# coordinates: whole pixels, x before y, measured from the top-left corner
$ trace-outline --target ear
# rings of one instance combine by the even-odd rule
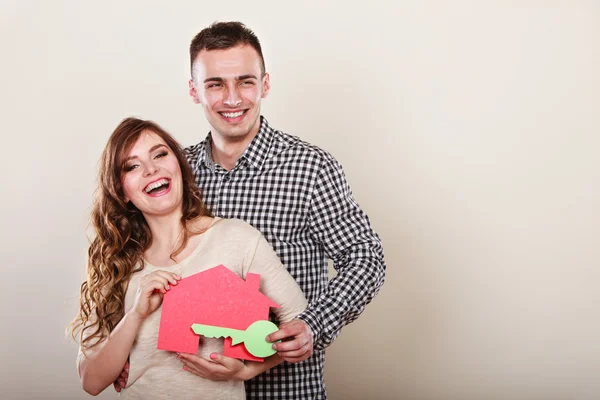
[[[200,104],[200,100],[194,84],[193,79],[190,79],[189,82],[189,94],[195,104]]]
[[[263,78],[263,85],[262,83],[263,88],[261,98],[265,98],[268,96],[270,89],[270,75],[267,73],[266,72]]]

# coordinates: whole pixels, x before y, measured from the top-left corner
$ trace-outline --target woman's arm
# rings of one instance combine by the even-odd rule
[[[297,283],[285,267],[271,246],[260,232],[256,231],[256,235],[254,245],[248,255],[248,261],[245,262],[244,269],[244,277],[249,273],[260,274],[260,292],[279,305],[280,307],[272,309],[280,323],[285,323],[290,321],[307,308],[307,301],[302,291]]]
[[[107,339],[94,347],[85,351],[85,355],[81,357],[78,366],[79,373],[83,388],[88,393],[95,396],[102,392],[105,388],[112,384],[122,371],[123,366],[126,362],[130,352],[133,343],[143,320],[140,315],[134,312],[128,312],[121,320],[110,334]]]
[[[283,265],[272,248],[263,236],[259,235],[247,272],[257,273],[261,275],[261,292],[281,306],[273,310],[280,323],[279,330],[267,336],[267,341],[271,343],[281,341],[280,343],[274,343],[273,348],[277,350],[277,354],[284,360],[290,362],[299,362],[308,358],[313,353],[313,334],[309,326],[303,321],[295,318],[307,308],[307,301],[298,284]]]
[[[141,278],[134,304],[104,341],[86,350],[84,356],[79,359],[78,369],[83,388],[88,394],[96,395],[100,393],[107,387],[113,383],[120,374],[126,362],[137,334],[145,318],[159,307],[162,302],[163,294],[170,289],[169,284],[176,285],[181,276],[165,271],[156,271]]]

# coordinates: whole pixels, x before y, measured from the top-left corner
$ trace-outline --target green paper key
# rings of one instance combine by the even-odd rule
[[[245,330],[240,330],[201,324],[193,324],[191,327],[196,334],[210,338],[231,337],[233,346],[243,342],[248,352],[254,356],[263,358],[272,355],[276,352],[272,347],[272,343],[267,342],[265,339],[266,336],[278,330],[278,326],[267,320],[258,320],[253,323]]]

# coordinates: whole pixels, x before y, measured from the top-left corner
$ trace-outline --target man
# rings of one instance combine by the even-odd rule
[[[201,104],[212,131],[204,141],[185,149],[205,202],[217,216],[245,220],[263,233],[307,297],[309,305],[306,311],[268,337],[269,341],[285,340],[274,345],[279,355],[287,361],[247,382],[246,390],[248,399],[326,399],[323,375],[325,349],[339,334],[342,327],[355,320],[380,289],[385,279],[385,267],[381,240],[371,228],[368,218],[355,201],[343,173],[341,165],[328,153],[295,137],[274,129],[260,113],[261,100],[269,95],[270,83],[259,41],[252,31],[239,22],[214,23],[200,32],[190,44],[191,74],[189,93],[195,103]],[[188,371],[215,379],[228,379],[234,364],[222,357],[215,364],[194,356],[185,356]],[[328,258],[333,260],[338,276],[328,281]]]

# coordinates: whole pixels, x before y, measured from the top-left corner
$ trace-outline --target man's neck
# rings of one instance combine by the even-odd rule
[[[237,161],[258,133],[258,128],[255,133],[250,133],[243,138],[235,141],[225,138],[218,134],[212,134],[212,148],[211,146],[213,162],[215,162],[228,171],[234,168]]]
[[[242,155],[244,151],[247,146],[245,143],[235,143],[232,145],[228,143],[216,143],[215,137],[213,135],[212,148],[212,153],[213,161],[221,166],[228,171],[234,168],[238,159]]]

